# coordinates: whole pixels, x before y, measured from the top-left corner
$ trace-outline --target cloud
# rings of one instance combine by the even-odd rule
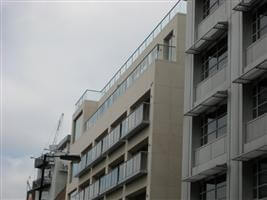
[[[6,2],[3,8],[3,97],[3,134],[4,152],[3,181],[5,186],[3,195],[3,199],[24,199],[26,192],[26,179],[31,173],[33,166],[30,156],[38,156],[47,145],[52,141],[58,119],[61,113],[65,112],[64,127],[61,137],[65,134],[70,133],[71,121],[75,103],[85,89],[101,89],[166,13],[175,2],[166,2],[155,3],[125,2],[73,3],[69,2],[65,3],[44,2],[40,3],[18,3]]]
[[[29,157],[13,158],[7,157],[3,157],[3,172],[4,170],[3,177],[3,194],[1,194],[3,198],[3,200],[6,200],[25,199],[22,194],[26,195],[26,182],[28,178],[29,174],[33,172],[32,168],[33,164],[33,162]]]

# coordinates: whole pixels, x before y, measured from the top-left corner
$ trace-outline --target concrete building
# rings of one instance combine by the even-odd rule
[[[267,167],[266,153],[267,147],[267,75],[267,0],[187,0],[187,7],[186,54],[185,64],[184,129],[183,139],[182,200],[203,200],[208,199],[217,200],[221,199],[238,200],[267,199]]]
[[[27,193],[27,199],[32,199],[38,200],[39,198],[40,190],[42,190],[42,200],[64,200],[65,198],[66,185],[67,181],[68,163],[70,161],[64,161],[57,157],[56,158],[50,157],[46,157],[47,165],[43,161],[43,156],[35,159],[34,167],[37,169],[37,178],[33,181],[31,189]],[[69,149],[70,141],[71,137],[68,135],[62,139],[57,145],[52,145],[48,148],[52,151],[48,156],[51,156],[64,153],[68,153]],[[42,189],[41,187],[42,168],[45,166],[43,184]]]
[[[182,135],[183,107],[184,67],[185,15],[177,12],[185,12],[186,3],[182,1],[176,5],[130,57],[104,88],[101,92],[87,90],[76,104],[76,109],[73,115],[72,138],[70,154],[81,154],[81,162],[77,165],[73,163],[70,166],[66,196],[66,200],[93,200],[97,199],[116,200],[124,200],[129,199],[134,200],[153,199],[169,200],[180,199]]]

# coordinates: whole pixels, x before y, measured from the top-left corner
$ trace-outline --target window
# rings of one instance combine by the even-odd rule
[[[74,124],[74,138],[73,142],[74,142],[81,136],[82,132],[82,114],[80,115],[75,119]]]
[[[203,0],[203,19],[204,19],[210,14],[216,10],[225,0]]]
[[[267,74],[264,74],[255,84],[253,90],[253,118],[256,118],[262,115],[267,112]]]
[[[69,200],[76,200],[77,192],[76,190],[72,192],[69,194]]]
[[[215,45],[202,54],[202,68],[201,81],[202,81],[209,77],[213,75],[217,72],[225,67],[226,67],[227,63],[227,36],[224,35]]]
[[[256,199],[261,199],[267,197],[267,158],[263,158],[256,160],[253,169],[254,173],[253,182],[253,198]]]
[[[265,34],[267,33],[267,3],[266,3],[262,5],[261,5],[257,8],[253,14],[252,33],[253,31],[252,37],[252,41],[254,42],[260,38]]]
[[[70,182],[72,182],[72,180],[78,172],[78,163],[72,163],[71,166],[71,171]]]
[[[226,175],[224,174],[211,179],[202,181],[200,184],[200,200],[226,200]]]
[[[172,60],[173,53],[172,50],[172,46],[174,46],[174,37],[173,32],[172,30],[164,40],[163,52],[163,56],[165,60]]]
[[[203,114],[201,117],[201,146],[202,146],[208,143],[221,136],[226,134],[227,120],[227,105],[225,104],[220,106],[214,112]]]

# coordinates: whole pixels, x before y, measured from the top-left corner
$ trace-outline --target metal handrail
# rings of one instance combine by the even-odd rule
[[[101,93],[102,96],[110,89],[121,76],[136,59],[136,58],[142,54],[144,50],[162,30],[173,18],[178,11],[178,6],[182,5],[183,2],[186,6],[186,1],[184,0],[178,0],[174,6],[171,9],[163,18],[158,24],[152,31],[137,48],[130,56],[126,61],[113,76],[104,87],[99,91],[95,91]],[[89,90],[86,90],[75,104],[77,106],[87,92]],[[127,65],[130,60],[131,62],[131,64],[129,65]],[[183,13],[183,11],[179,9],[180,13]],[[166,19],[167,21],[164,25],[163,23]],[[135,56],[137,52],[138,54],[139,55]],[[158,31],[158,33],[155,32]]]
[[[122,69],[126,66],[127,68],[127,65],[128,61],[132,59],[136,52],[138,52],[145,43],[146,48],[151,42],[148,44],[146,44],[146,43],[151,36],[153,36],[153,40],[156,36],[154,34],[158,27],[160,27],[160,32],[164,27],[162,25],[163,21],[168,18],[168,22],[171,21],[171,14],[173,10],[177,7],[180,2],[186,2],[183,0],[178,0],[178,1],[172,8],[163,18],[159,23],[145,39],[137,48],[131,55],[127,60],[120,68],[110,80],[103,88],[101,91],[103,93],[107,87],[117,75],[117,74],[121,73]],[[143,52],[139,52],[139,56],[141,53]],[[121,77],[121,74],[120,75]]]
[[[164,47],[175,48],[175,46],[170,46],[162,44],[156,44],[155,47],[150,50],[147,54],[140,62],[125,79],[120,85],[124,83],[124,81],[126,81],[128,77],[130,77],[133,73],[136,68],[140,67],[140,65],[144,60],[148,58],[148,56],[152,54],[152,53],[156,48],[157,52],[157,57],[154,59],[158,59],[160,48],[158,47],[166,46]],[[84,130],[85,128],[85,132],[86,131],[88,127],[87,126],[88,122],[94,117],[96,117],[94,116],[98,114],[97,113],[101,108],[109,99],[118,89],[119,87],[118,85],[118,88],[112,92],[108,98],[106,98],[106,100],[100,105],[99,105],[97,109],[85,123]]]

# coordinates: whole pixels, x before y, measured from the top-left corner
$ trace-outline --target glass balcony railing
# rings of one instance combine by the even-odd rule
[[[151,65],[156,59],[175,61],[176,56],[175,55],[175,47],[158,44],[148,53],[148,54],[139,64],[132,72],[118,87],[105,101],[102,105],[100,105],[96,112],[86,121],[85,126],[85,130],[87,130],[95,124],[98,119],[102,117],[102,116],[114,103],[121,96],[128,90],[134,83]],[[167,51],[169,53],[163,53]]]
[[[149,124],[149,104],[148,104],[145,103],[140,106],[125,119],[121,124],[121,137],[122,139],[131,137],[136,131],[138,131]]]
[[[101,91],[91,90],[87,90],[89,89],[85,90],[85,91],[75,104],[75,110],[79,110],[78,109],[82,104],[85,100],[94,101],[99,101],[102,95],[102,92]]]
[[[119,166],[119,178],[118,182],[119,184],[123,183],[127,183],[137,176],[142,175],[142,174],[147,172],[147,152],[141,152],[126,162]]]
[[[105,194],[110,192],[120,187],[124,184],[128,183],[141,176],[146,174],[147,172],[147,152],[140,152],[127,161],[123,163],[119,166],[113,169],[112,171],[105,175],[101,177],[101,178],[77,193],[76,197],[73,199],[78,200],[94,200],[104,196]]]
[[[127,60],[120,68],[117,72],[105,86],[102,90],[102,94],[105,94],[116,82],[121,76],[132,64],[143,52],[147,47],[157,36],[164,28],[173,18],[178,12],[181,13],[186,13],[186,1],[184,0],[178,0],[178,1],[174,6],[165,16],[160,22],[147,37],[141,44]]]
[[[187,6],[186,0],[178,0],[178,1],[173,7],[164,17],[159,23],[145,39],[133,53],[127,60],[120,68],[110,80],[99,93],[100,97],[102,97],[118,80],[124,73],[133,63],[143,52],[148,46],[158,35],[164,28],[174,17],[177,13],[186,13],[186,4]],[[82,104],[83,100],[88,98],[87,89],[85,92],[76,103],[76,109]]]
[[[149,125],[149,103],[143,103],[138,107],[124,120],[119,124],[108,134],[101,140],[90,150],[86,153],[81,156],[81,160],[79,164],[78,171],[75,175],[77,177],[81,176],[88,171],[91,167],[99,162],[104,159],[107,154],[113,151],[120,145],[124,142],[124,140],[132,136],[139,131]]]

